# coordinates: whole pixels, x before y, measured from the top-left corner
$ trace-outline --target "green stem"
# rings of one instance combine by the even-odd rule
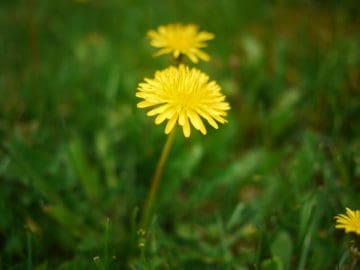
[[[149,217],[150,219],[152,209],[156,195],[161,179],[165,162],[166,162],[167,157],[173,143],[175,135],[175,129],[173,129],[169,135],[168,134],[167,140],[163,148],[160,158],[159,158],[155,172],[151,182],[151,186],[149,191],[144,205],[141,223],[141,228],[146,229],[148,225]]]
[[[179,66],[180,64],[184,64],[184,56],[185,55],[181,54],[176,58],[173,58],[173,59],[175,66]]]

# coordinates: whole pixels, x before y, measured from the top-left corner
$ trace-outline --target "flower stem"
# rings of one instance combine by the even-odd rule
[[[166,162],[167,157],[173,143],[175,135],[175,130],[174,128],[168,136],[164,146],[160,157],[158,161],[156,169],[151,182],[151,186],[146,199],[143,210],[141,222],[141,227],[145,229],[147,228],[152,209],[156,195],[161,179],[165,162]]]
[[[180,64],[184,64],[184,56],[181,52],[177,58],[173,58],[173,59],[175,66],[179,66]]]

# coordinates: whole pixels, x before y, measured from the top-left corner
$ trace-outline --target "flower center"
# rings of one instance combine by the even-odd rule
[[[187,50],[192,47],[193,47],[194,37],[193,37],[188,33],[181,31],[176,31],[173,33],[174,34],[169,36],[168,42],[171,46],[172,47],[177,49],[178,50],[182,51]]]
[[[188,109],[195,108],[199,103],[202,99],[202,95],[200,95],[202,88],[201,90],[201,85],[197,82],[192,81],[191,83],[187,83],[185,82],[179,83],[178,88],[174,93],[173,97],[172,97],[174,104],[175,105],[180,109]]]

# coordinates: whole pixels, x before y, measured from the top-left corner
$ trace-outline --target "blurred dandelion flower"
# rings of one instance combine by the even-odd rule
[[[344,214],[340,214],[336,216],[335,215],[336,223],[337,223],[335,227],[338,229],[345,229],[345,232],[348,233],[353,232],[357,234],[358,235],[360,235],[360,210],[356,210],[352,211],[351,209],[347,208],[346,209],[346,215]]]
[[[157,56],[164,54],[172,53],[174,58],[178,58],[182,54],[187,56],[194,63],[198,63],[200,59],[207,61],[210,59],[209,55],[203,52],[200,48],[207,47],[206,41],[210,40],[214,38],[214,34],[205,31],[199,32],[197,26],[192,24],[185,25],[181,24],[168,24],[170,25],[159,26],[157,31],[152,30],[148,31],[147,35],[150,40],[150,44],[154,47],[161,49],[154,55]]]
[[[168,134],[174,129],[176,122],[182,127],[184,136],[189,138],[190,134],[190,123],[205,136],[207,132],[201,117],[205,119],[215,129],[219,128],[217,122],[222,123],[228,122],[224,118],[230,108],[229,104],[225,101],[225,97],[221,92],[220,86],[214,81],[209,81],[209,77],[198,69],[181,65],[178,67],[170,67],[164,70],[156,72],[154,79],[145,78],[145,82],[139,84],[136,96],[145,100],[137,104],[137,108],[155,107],[146,114],[152,116],[158,115],[155,119],[155,124],[159,124],[168,119],[165,129],[165,133]]]

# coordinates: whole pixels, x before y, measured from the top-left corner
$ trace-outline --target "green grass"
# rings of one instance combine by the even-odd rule
[[[138,269],[219,269],[223,270],[266,269],[348,269],[351,259],[347,251],[348,238],[343,231],[335,231],[333,217],[347,208],[360,209],[360,34],[359,7],[357,1],[328,1],[326,5],[320,1],[170,1],[90,0],[84,3],[69,0],[63,1],[8,0],[0,2],[0,186],[0,269]],[[150,230],[147,235],[139,234],[136,224],[165,138],[162,126],[155,126],[142,110],[137,109],[136,86],[143,78],[153,76],[154,71],[168,66],[169,57],[152,58],[153,49],[145,38],[147,30],[172,22],[191,22],[217,35],[206,50],[212,57],[211,61],[197,65],[219,83],[232,107],[228,117],[229,123],[216,130],[209,128],[206,137],[193,131],[190,139],[186,139],[178,132],[165,169]]]

